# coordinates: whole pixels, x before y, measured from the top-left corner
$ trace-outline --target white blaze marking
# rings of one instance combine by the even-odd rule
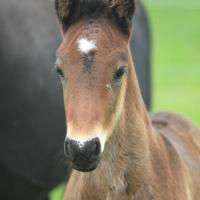
[[[87,54],[91,51],[96,48],[96,41],[92,40],[89,40],[85,38],[83,38],[79,40],[78,43],[78,47],[81,52],[82,53]]]

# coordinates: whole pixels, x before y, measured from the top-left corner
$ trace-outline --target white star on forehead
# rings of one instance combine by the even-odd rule
[[[87,54],[91,51],[95,49],[96,49],[96,41],[92,40],[88,40],[87,38],[83,38],[79,40],[78,43],[78,47],[81,53],[86,54]]]

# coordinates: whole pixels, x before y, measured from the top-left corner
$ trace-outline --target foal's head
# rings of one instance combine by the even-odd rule
[[[105,144],[115,129],[123,110],[126,92],[128,76],[130,72],[130,63],[131,61],[129,49],[129,41],[131,25],[131,20],[134,9],[134,0],[56,0],[56,10],[62,27],[63,41],[58,51],[57,56],[56,68],[62,80],[67,123],[67,135],[65,145],[65,152],[73,164],[73,167],[81,171],[90,171],[96,168],[101,154],[104,150]]]

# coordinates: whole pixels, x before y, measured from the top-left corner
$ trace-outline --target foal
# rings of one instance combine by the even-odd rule
[[[192,200],[200,200],[200,131],[189,121],[176,114],[164,113],[155,114],[150,117],[145,108],[141,95],[132,61],[129,44],[132,17],[134,10],[134,0],[56,0],[56,10],[62,27],[63,41],[58,51],[58,58],[56,64],[56,68],[62,79],[67,122],[67,136],[65,144],[65,152],[71,162],[74,169],[66,190],[65,200]]]

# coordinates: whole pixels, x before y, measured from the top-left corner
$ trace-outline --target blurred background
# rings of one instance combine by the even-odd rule
[[[152,112],[163,111],[171,111],[181,113],[188,118],[192,119],[200,127],[200,0],[176,0],[178,1],[170,0],[144,0],[150,22],[151,33],[152,37]],[[61,200],[64,189],[64,185],[54,189],[50,195],[52,200]]]
[[[200,126],[200,46],[200,0],[192,0],[188,1],[184,0],[176,0],[178,1],[170,0],[167,1],[163,0],[145,0],[144,2],[147,8],[150,20],[152,32],[153,56],[152,61],[153,75],[152,79],[153,83],[153,111],[172,111],[181,113],[190,118]]]

